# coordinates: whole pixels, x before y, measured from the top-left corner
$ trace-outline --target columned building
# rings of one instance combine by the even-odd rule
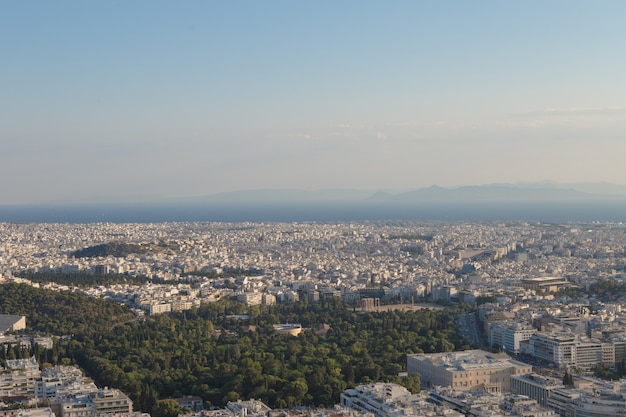
[[[467,391],[479,389],[494,393],[510,392],[510,376],[527,374],[532,372],[532,366],[513,359],[505,354],[496,354],[481,350],[470,350],[461,352],[428,354],[421,354],[407,355],[407,368],[409,376],[417,372],[420,376],[422,388],[429,388],[437,386],[449,387],[455,390]]]

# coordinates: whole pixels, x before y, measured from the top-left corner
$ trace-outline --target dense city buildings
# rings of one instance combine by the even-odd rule
[[[620,224],[550,224],[519,222],[477,222],[378,221],[347,223],[294,223],[32,224],[0,223],[0,279],[5,282],[20,282],[54,291],[73,292],[112,300],[132,308],[139,323],[147,316],[190,310],[226,297],[249,307],[297,302],[315,303],[328,298],[337,298],[363,311],[375,312],[393,308],[443,308],[458,303],[468,306],[458,318],[459,329],[469,345],[486,350],[407,355],[406,372],[419,375],[424,392],[417,396],[398,386],[375,381],[347,389],[341,396],[341,410],[308,412],[312,415],[371,415],[379,417],[407,415],[523,415],[527,417],[626,415],[624,383],[603,383],[590,377],[599,366],[611,373],[626,366],[626,299],[610,288],[621,288],[626,280],[626,228]],[[32,417],[92,417],[133,414],[132,400],[118,390],[97,387],[73,367],[42,367],[33,359],[7,360],[0,383],[0,397],[25,399],[31,406],[46,400],[51,407],[33,408]],[[227,416],[258,415],[279,417],[298,414],[293,411],[276,411],[253,399],[233,401],[224,410],[206,410],[200,398],[183,392],[174,401],[199,416]],[[53,348],[53,339],[64,335],[27,334],[28,321],[23,315],[0,316],[0,343],[4,346]],[[39,277],[98,277],[107,275],[126,277],[111,284],[81,285]],[[115,243],[126,251],[85,256],[83,249]],[[277,324],[270,330],[295,336],[309,330],[296,323]],[[564,385],[563,375],[575,374],[575,385]],[[590,288],[609,288],[601,294],[589,294]],[[6,410],[5,417],[19,417]]]
[[[388,383],[373,383],[371,384],[358,386],[353,389],[346,390],[340,397],[340,406],[355,410],[366,415],[372,415],[375,417],[399,417],[408,415],[420,417],[423,416],[460,417],[464,415],[449,408],[437,407],[424,396],[412,394],[405,388],[396,384]]]
[[[550,300],[555,290],[565,287],[588,286],[600,279],[623,280],[625,239],[624,228],[619,225],[570,225],[562,226],[521,223],[467,223],[381,221],[357,223],[241,223],[89,224],[0,224],[0,276],[9,280],[27,271],[62,273],[117,273],[168,282],[141,287],[121,285],[80,289],[92,295],[113,298],[153,314],[190,308],[221,296],[236,296],[243,302],[251,304],[291,301],[307,296],[311,302],[324,296],[340,296],[346,299],[363,298],[372,287],[380,289],[379,297],[409,302],[427,297],[439,302],[462,301],[472,304],[481,295],[502,295],[518,310],[523,302]],[[116,241],[137,245],[143,250],[122,256],[72,257],[75,250]],[[240,271],[241,278],[223,279],[224,271]],[[178,282],[181,277],[197,279],[194,286]],[[70,290],[62,285],[46,284],[51,288]]]

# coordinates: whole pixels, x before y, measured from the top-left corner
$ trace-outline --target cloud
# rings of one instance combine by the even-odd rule
[[[539,128],[562,127],[591,128],[595,128],[608,125],[612,123],[623,121],[626,116],[626,107],[596,107],[580,108],[576,107],[562,108],[555,107],[508,114],[494,120],[494,124],[499,127],[522,128]]]
[[[582,115],[599,115],[626,114],[626,108],[622,107],[602,107],[598,108],[548,108],[543,110],[541,114],[554,115],[560,115],[564,114],[569,115],[573,114]]]

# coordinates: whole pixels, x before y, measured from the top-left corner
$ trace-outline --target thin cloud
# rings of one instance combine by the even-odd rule
[[[626,114],[626,108],[620,107],[604,107],[600,108],[549,108],[544,110],[544,114],[595,114]]]
[[[518,117],[522,118],[527,117],[548,116],[575,115],[583,116],[586,115],[626,115],[626,107],[609,107],[583,108],[571,107],[569,108],[549,108],[538,110],[533,110],[525,112],[513,113],[506,116],[511,117]]]
[[[562,108],[555,107],[516,113],[508,114],[494,121],[495,125],[501,127],[541,128],[554,127],[567,127],[594,128],[623,120],[626,115],[626,107],[598,107],[580,108],[576,107]]]

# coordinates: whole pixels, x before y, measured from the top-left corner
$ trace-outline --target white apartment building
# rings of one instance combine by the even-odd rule
[[[407,389],[399,385],[390,383],[371,383],[373,384],[357,386],[353,389],[349,389],[340,395],[340,405],[344,407],[356,410],[363,413],[371,413],[378,417],[382,417],[387,416],[387,403],[400,397],[412,395]]]
[[[83,377],[81,369],[71,366],[59,366],[42,369],[41,376],[35,383],[35,398],[39,401],[59,396],[65,396],[82,394],[99,390],[94,383]]]
[[[587,392],[571,388],[562,388],[554,391],[552,396],[548,399],[548,405],[553,409],[558,412],[561,417],[609,417],[626,416],[626,400],[622,393],[597,391],[592,394]]]
[[[248,305],[261,305],[262,303],[263,297],[263,293],[259,292],[245,292],[237,295],[237,300]]]
[[[176,299],[171,302],[171,311],[182,311],[189,310],[194,307],[193,306],[193,302],[191,300],[181,299]]]
[[[149,315],[153,315],[158,314],[171,312],[172,310],[172,304],[170,303],[160,302],[162,303],[150,304],[148,307]]]
[[[551,334],[539,333],[532,335],[529,340],[528,353],[532,356],[555,364],[560,368],[565,368],[576,365],[576,343],[575,334],[568,332],[560,332]]]
[[[537,333],[537,329],[526,323],[522,323],[502,321],[492,322],[488,324],[488,343],[490,347],[501,347],[506,353],[513,354],[520,354],[520,342],[527,340],[529,340],[532,335]]]
[[[620,340],[603,342],[596,340],[581,338],[569,332],[547,333],[536,333],[530,337],[527,349],[527,353],[536,358],[550,362],[561,368],[577,367],[581,369],[588,370],[601,363],[605,364],[610,368],[614,368],[619,361],[624,357],[624,343]]]
[[[255,417],[256,416],[266,416],[271,409],[265,404],[259,400],[252,399],[245,401],[239,400],[235,402],[228,402],[225,410],[235,416]]]
[[[35,357],[32,357],[28,359],[21,359],[7,360],[7,369],[1,369],[0,376],[0,396],[34,396],[36,380],[42,375]]]

